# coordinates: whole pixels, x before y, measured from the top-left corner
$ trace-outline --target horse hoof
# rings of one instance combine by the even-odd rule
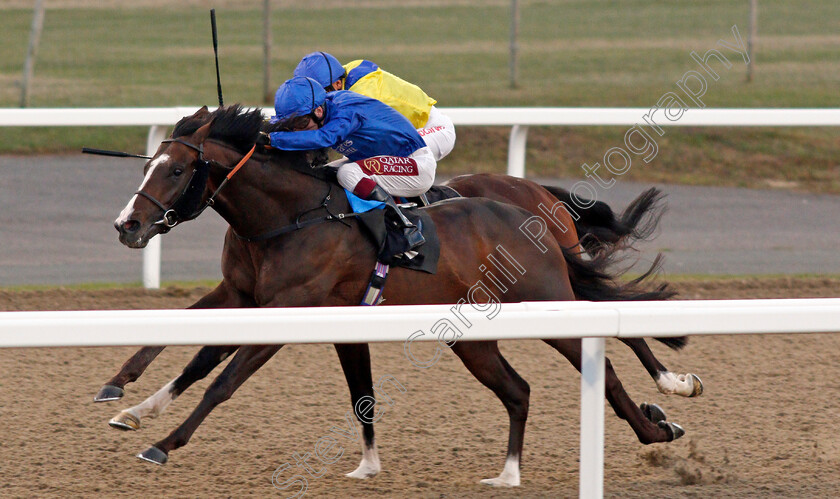
[[[126,431],[135,431],[140,429],[140,419],[130,412],[123,411],[109,421],[109,425],[113,428]]]
[[[687,397],[695,397],[700,396],[703,392],[704,388],[701,379],[697,375],[689,373],[687,376],[691,379],[693,384],[693,388],[692,392]]]
[[[657,424],[667,419],[665,412],[656,404],[652,404],[643,403],[639,406],[646,418],[653,423]]]
[[[158,465],[162,465],[166,463],[168,459],[167,454],[153,446],[148,449],[144,451],[136,456],[142,460],[147,461]]]
[[[352,472],[345,474],[346,477],[358,479],[365,479],[373,477],[378,474],[378,470],[368,469],[364,469],[360,466],[358,469]]]
[[[124,396],[124,392],[123,388],[111,385],[104,385],[102,387],[94,398],[94,402],[104,402],[118,400]]]
[[[518,481],[514,483],[513,481],[507,480],[501,477],[489,479],[484,479],[479,482],[482,484],[487,485],[495,487],[514,487],[519,486]]]
[[[358,479],[367,479],[376,476],[380,472],[381,468],[377,458],[375,463],[364,458],[357,468],[357,469],[352,472],[345,474],[346,477]]]
[[[685,435],[685,431],[679,424],[663,421],[656,423],[659,427],[664,429],[668,432],[669,436],[669,442],[677,439]]]

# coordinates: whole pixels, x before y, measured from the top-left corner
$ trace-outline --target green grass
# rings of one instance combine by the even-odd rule
[[[732,41],[731,27],[735,24],[746,41],[748,1],[520,1],[519,88],[509,89],[509,2],[477,1],[427,7],[390,2],[367,2],[365,8],[351,7],[353,2],[330,1],[325,8],[274,8],[271,84],[278,85],[287,78],[301,56],[313,50],[327,50],[345,62],[362,56],[423,87],[442,107],[483,106],[594,106],[651,107],[687,70],[698,69],[689,52],[706,53],[720,39]],[[32,90],[31,107],[135,107],[216,104],[215,74],[207,9],[194,7],[146,8],[135,7],[48,9]],[[634,168],[623,177],[633,181],[769,187],[840,193],[840,142],[836,138],[837,129],[797,128],[766,129],[670,128],[659,141],[660,153],[651,164]],[[704,100],[709,107],[840,107],[840,2],[825,0],[809,2],[807,8],[785,0],[760,1],[755,80],[745,83],[745,67],[739,55],[722,49],[733,65],[729,71],[718,66],[721,79],[710,83]],[[235,9],[219,8],[220,63],[226,102],[262,106],[262,23],[260,2],[244,2]],[[528,172],[533,175],[581,177],[580,164],[600,161],[605,150],[622,143],[625,127],[533,128],[529,141]],[[41,129],[4,128],[0,138],[0,153],[74,152],[83,146],[143,151],[146,129],[128,128]],[[0,9],[0,107],[16,107],[31,18],[31,9]],[[439,166],[443,173],[505,170],[507,129],[461,126],[456,151]]]

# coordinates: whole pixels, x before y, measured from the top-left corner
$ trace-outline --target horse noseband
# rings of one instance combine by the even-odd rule
[[[161,218],[152,225],[164,225],[164,234],[181,222],[192,220],[201,214],[212,201],[200,207],[203,192],[209,176],[210,162],[204,158],[203,145],[195,145],[178,138],[162,140],[162,143],[168,143],[175,142],[186,146],[198,152],[198,158],[193,162],[195,166],[189,181],[184,189],[172,204],[170,208],[165,207],[160,201],[142,190],[134,193],[149,200],[164,212]]]

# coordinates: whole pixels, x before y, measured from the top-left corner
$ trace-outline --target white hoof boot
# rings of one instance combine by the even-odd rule
[[[363,448],[363,455],[361,463],[355,471],[346,474],[347,477],[359,479],[364,479],[372,477],[378,474],[381,470],[381,466],[376,447]]]
[[[520,485],[520,476],[519,461],[518,457],[509,456],[505,464],[503,472],[496,478],[480,480],[482,481],[480,483],[491,486],[498,487],[516,487]]]
[[[703,384],[699,377],[694,374],[684,374],[676,375],[670,372],[660,372],[656,382],[658,388],[661,393],[668,394],[675,394],[686,397],[695,397],[703,394]]]

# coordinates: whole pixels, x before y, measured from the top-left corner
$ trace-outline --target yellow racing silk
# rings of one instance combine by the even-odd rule
[[[408,119],[417,128],[423,128],[428,121],[430,109],[437,101],[428,96],[421,88],[379,68],[376,64],[366,60],[355,60],[343,66],[347,73],[344,89],[348,90],[379,100],[393,108]]]

